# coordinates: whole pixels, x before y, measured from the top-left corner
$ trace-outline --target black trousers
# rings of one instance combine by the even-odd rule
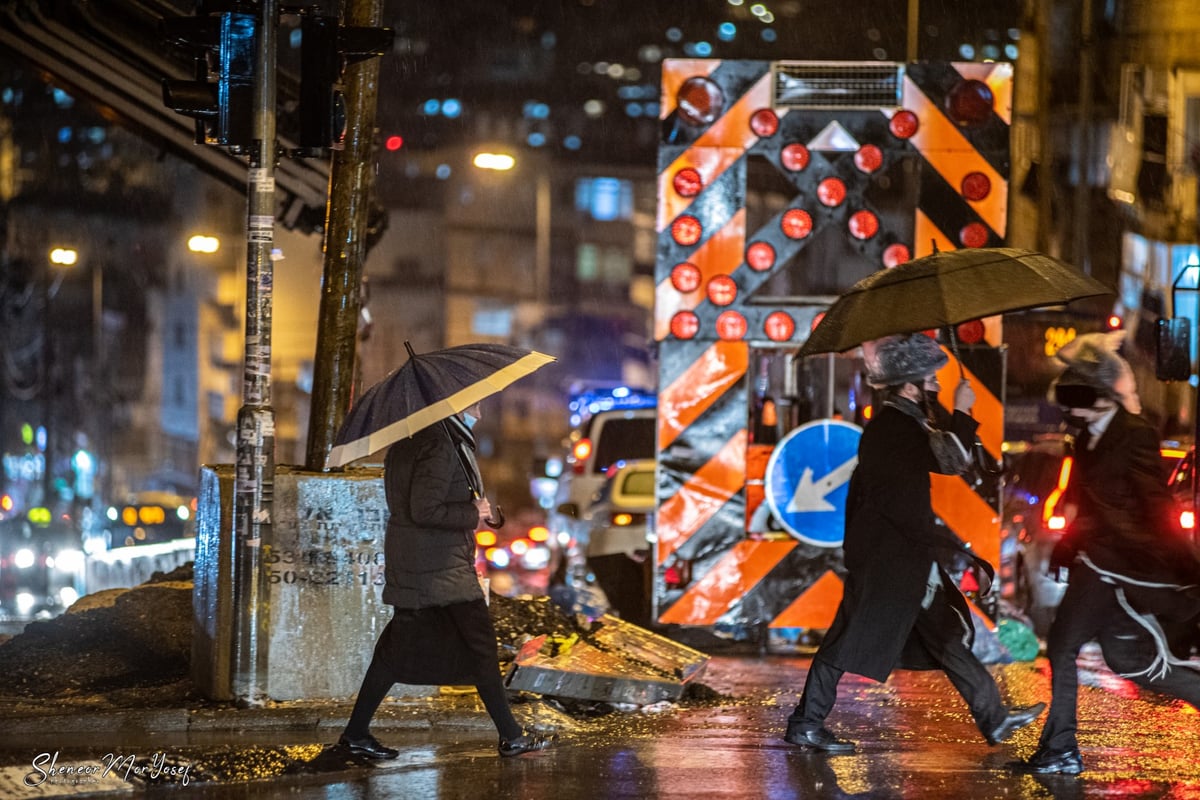
[[[1105,661],[1114,672],[1131,674],[1145,669],[1154,657],[1155,645],[1151,635],[1129,617],[1119,604],[1115,588],[1085,566],[1077,565],[1071,572],[1070,581],[1048,635],[1047,652],[1052,672],[1052,694],[1050,710],[1040,738],[1040,745],[1049,750],[1077,749],[1077,715],[1078,673],[1076,661],[1083,644],[1098,638]],[[1200,709],[1200,671],[1184,667],[1173,667],[1164,678],[1135,677],[1130,679],[1141,687],[1180,698]]]
[[[944,631],[934,624],[935,616],[923,608],[917,618],[912,631],[966,702],[980,732],[987,738],[1005,719],[1007,712],[991,674],[960,638],[947,638]],[[808,672],[800,702],[788,719],[789,730],[807,731],[820,729],[836,701],[837,686],[844,671],[823,660],[819,649]],[[943,591],[939,591],[933,603],[945,602]]]

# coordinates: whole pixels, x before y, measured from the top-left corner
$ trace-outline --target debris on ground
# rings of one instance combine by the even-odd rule
[[[13,700],[53,700],[121,708],[160,707],[204,702],[192,684],[190,672],[193,629],[193,572],[191,562],[166,573],[156,573],[145,583],[129,589],[113,589],[84,596],[59,617],[29,623],[23,631],[0,644],[0,673],[6,677],[0,695]],[[683,646],[608,616],[595,620],[569,614],[543,596],[514,598],[492,594],[488,606],[498,639],[498,656],[502,669],[512,667],[522,647],[541,637],[534,650],[551,661],[589,653],[602,655],[606,663],[626,665],[630,672],[660,683],[686,684],[680,692],[668,692],[677,703],[711,702],[720,695],[683,675],[677,665],[666,663],[654,649],[646,650],[644,640],[655,639],[664,653]],[[569,713],[584,717],[613,711],[612,706],[560,697]],[[638,633],[635,637],[613,638],[617,629]],[[665,699],[660,691],[651,701]],[[636,639],[639,647],[626,647]]]

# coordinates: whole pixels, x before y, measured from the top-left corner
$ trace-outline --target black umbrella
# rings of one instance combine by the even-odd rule
[[[406,341],[410,360],[367,390],[350,410],[335,438],[335,444],[326,461],[327,467],[337,467],[365,457],[469,407],[554,360],[553,356],[513,346],[494,344],[470,344],[418,355]]]
[[[1080,298],[1114,293],[1109,288],[1066,263],[1038,252],[1012,248],[972,248],[936,253],[873,274],[859,281],[831,305],[800,349],[799,355],[843,352],[868,341],[889,335],[936,329],[999,314],[1038,307],[1061,305]]]

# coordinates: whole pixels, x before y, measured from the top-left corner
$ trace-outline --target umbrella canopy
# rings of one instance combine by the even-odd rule
[[[351,409],[338,432],[326,463],[328,467],[341,466],[374,453],[431,425],[458,413],[554,360],[552,356],[522,348],[495,344],[471,344],[417,355],[406,341],[410,358],[406,363],[366,391]]]
[[[929,330],[990,316],[1037,307],[1061,305],[1080,298],[1114,293],[1109,288],[1063,261],[1033,251],[1011,248],[972,248],[935,253],[871,275],[861,280],[834,302],[799,351],[799,355],[846,351],[864,342],[888,335]]]

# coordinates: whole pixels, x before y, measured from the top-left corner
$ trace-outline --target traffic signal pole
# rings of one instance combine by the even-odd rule
[[[254,79],[254,99],[248,180],[246,303],[243,402],[237,417],[237,450],[234,489],[233,543],[235,628],[233,640],[232,695],[242,705],[261,705],[266,699],[269,604],[262,572],[262,543],[269,538],[273,512],[275,423],[270,378],[273,285],[274,179],[277,153],[276,132],[276,50],[278,11],[276,0],[261,0],[258,6],[257,62]]]

